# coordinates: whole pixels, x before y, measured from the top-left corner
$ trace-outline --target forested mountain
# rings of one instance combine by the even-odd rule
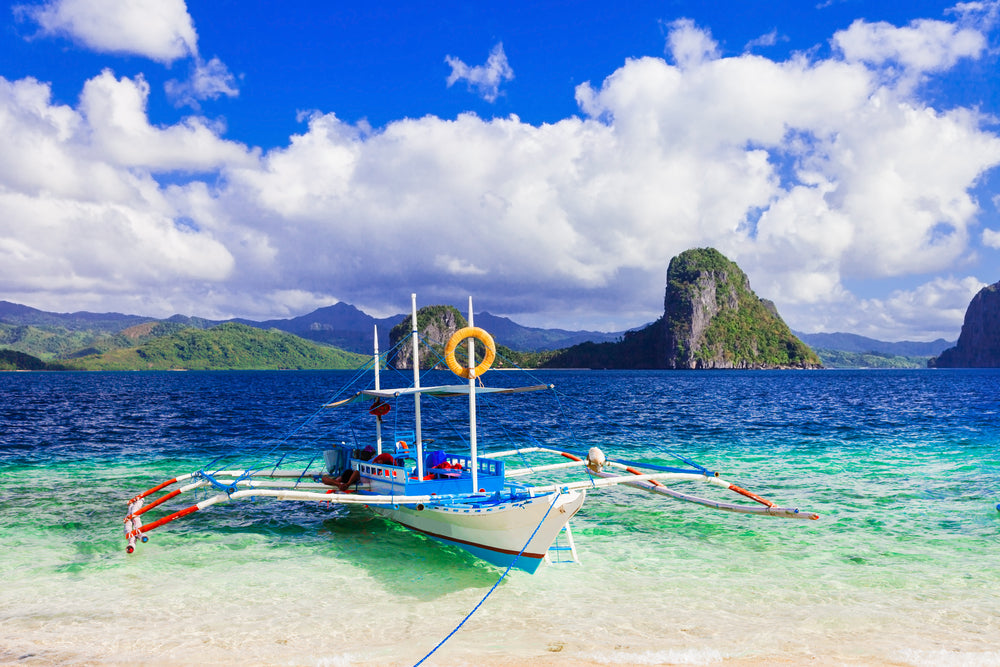
[[[361,355],[314,343],[290,334],[272,330],[266,331],[238,323],[224,323],[208,329],[188,328],[151,340],[133,348],[118,349],[105,353],[77,358],[66,364],[72,368],[87,370],[183,370],[351,369],[363,364],[367,359]]]

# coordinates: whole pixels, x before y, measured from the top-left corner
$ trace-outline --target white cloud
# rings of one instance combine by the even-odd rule
[[[66,36],[97,52],[138,54],[166,64],[198,53],[196,33],[184,0],[51,0],[40,6],[21,6],[17,8],[18,15],[30,17],[39,25],[43,34]]]
[[[793,314],[799,321],[798,329],[807,332],[832,332],[845,331],[883,340],[928,340],[939,338],[956,340],[970,300],[986,285],[975,277],[958,278],[951,276],[935,278],[912,289],[894,290],[884,298],[860,299],[845,292],[840,300],[827,303],[822,310],[812,309],[801,310],[792,305],[783,315]]]
[[[500,94],[500,86],[506,81],[514,79],[514,73],[508,62],[501,43],[498,43],[491,51],[485,65],[469,66],[459,59],[451,56],[446,56],[445,60],[453,69],[447,80],[448,88],[460,81],[466,81],[470,90],[474,90],[488,102],[494,102]]]
[[[946,14],[952,14],[958,17],[959,24],[972,27],[984,32],[992,29],[1000,23],[1000,0],[983,0],[979,1],[961,2],[946,11]]]
[[[671,22],[668,26],[667,51],[673,58],[676,64],[682,68],[692,67],[708,60],[713,60],[719,57],[717,45],[707,30],[700,29],[689,19],[683,18]]]
[[[146,111],[149,87],[143,79],[116,78],[110,70],[106,70],[85,84],[80,100],[80,112],[85,117],[89,130],[88,140],[104,159],[116,165],[144,167],[154,171],[205,171],[214,170],[224,165],[238,165],[251,159],[243,145],[219,139],[218,128],[197,117],[191,117],[178,124],[164,128],[154,127],[149,123]]]
[[[961,27],[949,22],[925,19],[914,21],[905,27],[897,27],[885,22],[870,23],[858,18],[847,30],[837,32],[833,38],[833,45],[841,51],[848,62],[858,61],[876,65],[887,63],[897,63],[904,69],[919,73],[945,70],[953,66],[961,58],[978,58],[987,47],[985,36],[977,29]]]
[[[460,258],[444,255],[438,255],[434,260],[434,265],[449,273],[459,275],[484,275],[489,272],[476,266]]]
[[[984,245],[994,248],[1000,249],[1000,230],[984,229],[982,235],[982,241]]]
[[[776,28],[769,33],[760,36],[747,43],[744,50],[749,51],[758,47],[762,47],[774,46],[779,40],[783,41],[787,41],[787,37],[783,37],[779,38]]]
[[[137,54],[168,65],[179,59],[192,58],[188,80],[169,80],[165,85],[166,93],[176,106],[189,106],[198,111],[201,100],[238,96],[236,78],[218,57],[206,61],[200,56],[197,43],[198,38],[184,0],[51,0],[40,6],[23,5],[14,8],[19,18],[29,18],[38,24],[42,35],[67,37],[94,51],[108,53]]]
[[[216,99],[222,96],[237,97],[239,93],[235,78],[223,62],[217,58],[213,58],[206,62],[199,57],[195,57],[191,67],[190,78],[186,81],[170,80],[166,82],[165,89],[168,96],[177,107],[190,106],[196,110],[200,109],[199,100]]]
[[[188,225],[153,175],[173,170],[214,171],[224,164],[252,164],[257,158],[240,145],[220,139],[210,127],[195,118],[168,128],[152,128],[145,114],[147,87],[143,80],[117,79],[108,71],[86,83],[78,109],[52,104],[49,86],[30,79],[11,82],[0,78],[0,284],[8,294],[60,293],[77,305],[90,299],[120,304],[142,294],[143,303],[158,300],[153,295],[197,293],[202,282],[221,283],[234,271],[233,255],[208,224]]]

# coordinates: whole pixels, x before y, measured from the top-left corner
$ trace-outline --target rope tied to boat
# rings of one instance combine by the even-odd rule
[[[423,663],[451,638],[473,615],[480,608],[508,574],[534,538],[537,532],[544,523],[557,501],[564,492],[561,488],[557,493],[553,493],[553,499],[541,520],[533,531],[524,545],[491,588],[458,625],[427,654],[416,663],[415,662],[414,667],[418,667]]]

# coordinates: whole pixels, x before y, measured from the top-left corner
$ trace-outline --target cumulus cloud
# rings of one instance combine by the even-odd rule
[[[150,88],[142,77],[117,79],[110,70],[104,70],[101,74],[86,83],[80,98],[80,112],[86,120],[89,144],[105,160],[117,166],[146,168],[155,171],[213,171],[224,165],[236,166],[248,159],[245,146],[219,138],[219,128],[198,117],[191,117],[178,124],[162,128],[149,124],[146,108]]]
[[[253,163],[257,156],[240,145],[223,140],[202,121],[192,120],[167,128],[151,127],[144,111],[148,87],[142,79],[117,79],[108,71],[87,82],[78,109],[52,103],[50,86],[31,79],[10,82],[0,76],[0,283],[10,295],[64,294],[77,305],[92,298],[121,303],[136,294],[199,292],[199,284],[223,282],[234,270],[233,256],[209,224],[187,225],[154,175],[173,171],[212,172],[225,165]]]
[[[993,248],[1000,249],[1000,230],[984,229],[982,235],[983,244]]]
[[[197,54],[197,35],[184,0],[51,0],[40,6],[21,5],[17,9],[18,14],[31,19],[39,25],[42,34],[67,37],[95,51],[141,55],[165,64]]]
[[[465,81],[470,90],[475,90],[482,98],[491,103],[495,101],[500,94],[500,86],[505,82],[514,79],[514,73],[508,62],[501,42],[491,50],[486,64],[469,67],[461,60],[450,55],[444,58],[453,70],[447,79],[448,88],[460,81]]]
[[[898,332],[892,339],[914,339],[913,334],[919,332],[918,339],[927,340],[934,338],[956,339],[970,301],[985,284],[971,276],[960,278],[946,276],[935,278],[912,289],[891,291],[884,299],[861,299],[845,292],[842,300],[830,303],[821,310],[809,310],[799,313],[793,305],[788,311],[799,318],[799,329],[810,332],[819,331],[831,332],[844,331],[885,339],[887,332]]]
[[[667,51],[673,58],[677,65],[683,68],[696,65],[707,60],[715,59],[719,56],[717,45],[708,31],[700,28],[690,19],[683,18],[674,21],[668,25]]]
[[[206,62],[197,56],[193,61],[188,81],[170,80],[165,84],[165,89],[168,96],[177,107],[190,106],[196,110],[200,108],[199,100],[216,99],[222,96],[231,97],[236,97],[239,93],[234,76],[222,61],[217,58],[213,58]]]
[[[92,50],[104,53],[136,54],[169,66],[178,59],[192,58],[188,80],[171,79],[165,85],[166,94],[177,107],[189,106],[199,111],[201,100],[238,96],[236,78],[217,56],[205,61],[198,52],[198,38],[184,0],[50,0],[41,6],[23,5],[15,7],[15,14],[23,19],[27,18],[38,24],[42,35],[67,37]]]
[[[292,294],[299,305],[345,300],[376,313],[398,312],[415,290],[423,303],[452,302],[471,292],[480,307],[535,325],[613,329],[635,326],[660,315],[666,267],[672,256],[690,247],[715,246],[746,269],[757,293],[775,301],[787,321],[800,330],[849,330],[891,340],[957,331],[977,278],[941,278],[881,298],[857,297],[850,285],[953,272],[971,265],[979,205],[971,190],[1000,160],[1000,139],[975,109],[934,110],[885,67],[898,67],[912,31],[926,31],[917,41],[941,44],[936,61],[907,65],[929,75],[955,55],[980,56],[964,33],[921,21],[902,28],[851,26],[852,53],[895,53],[887,58],[797,55],[780,62],[750,54],[722,58],[709,32],[686,20],[671,24],[667,58],[630,59],[601,82],[581,84],[575,91],[581,114],[536,127],[512,117],[484,119],[472,114],[399,120],[376,129],[315,111],[302,117],[307,125],[284,146],[261,154],[221,138],[221,128],[195,117],[165,128],[150,125],[145,108],[149,88],[141,78],[118,78],[106,71],[85,84],[77,108],[53,104],[46,85],[33,80],[0,81],[0,280],[26,294],[52,284],[66,294],[148,292],[150,302],[174,312],[271,317]],[[486,92],[498,91],[501,80],[456,68],[457,80],[486,81]],[[188,174],[167,186],[156,180],[164,172]],[[43,242],[42,227],[65,243]],[[989,229],[981,235],[988,246],[998,238]],[[70,240],[85,233],[79,252]]]
[[[923,19],[915,21],[904,27],[897,27],[885,22],[870,23],[858,18],[847,30],[836,33],[833,38],[833,45],[841,51],[847,62],[858,61],[876,65],[887,63],[896,63],[904,69],[918,73],[940,71],[952,67],[961,58],[977,58],[987,46],[986,39],[979,29],[961,26],[944,21]]]

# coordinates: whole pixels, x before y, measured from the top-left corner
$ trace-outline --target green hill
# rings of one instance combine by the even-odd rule
[[[13,350],[5,349],[0,349],[0,371],[33,370],[66,370],[65,365],[47,363],[37,357]]]
[[[926,368],[928,361],[933,357],[897,355],[878,352],[870,352],[862,353],[818,348],[814,350],[820,358],[824,366],[828,368],[847,369],[851,368],[872,369],[911,368]]]
[[[101,354],[120,348],[130,348],[161,336],[168,335],[189,327],[175,322],[153,320],[133,325],[120,331],[109,331],[97,328],[88,329],[81,326],[70,328],[63,326],[32,325],[0,323],[0,346],[34,356],[47,361],[71,359],[78,357]]]
[[[238,323],[226,323],[207,329],[186,328],[168,335],[154,338],[136,347],[112,350],[105,353],[80,357],[71,362],[71,367],[86,370],[169,370],[174,369],[197,370],[352,369],[366,362],[364,356],[309,342],[293,335],[273,330],[266,331]]]

